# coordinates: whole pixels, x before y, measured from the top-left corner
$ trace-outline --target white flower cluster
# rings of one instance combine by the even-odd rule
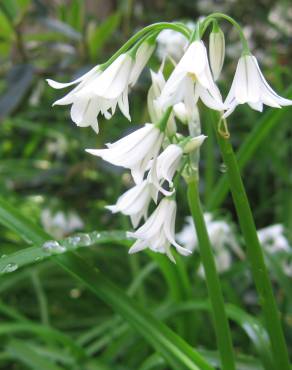
[[[281,224],[273,224],[262,229],[258,230],[258,235],[261,245],[263,245],[265,252],[269,254],[276,255],[279,259],[280,263],[284,272],[287,276],[292,277],[292,247],[289,242],[285,234],[285,227]]]
[[[174,31],[163,31],[159,24],[153,26],[152,30],[140,37],[136,36],[133,47],[129,39],[130,49],[125,46],[106,63],[95,67],[81,77],[70,83],[61,83],[48,79],[49,85],[57,89],[75,85],[74,89],[53,104],[60,105],[71,105],[71,119],[80,127],[91,126],[97,134],[99,130],[97,117],[101,114],[107,119],[111,118],[118,106],[125,117],[131,121],[128,98],[129,91],[134,85],[155,49],[157,37],[160,44],[165,44],[163,59],[167,54],[178,61],[168,79],[163,78],[164,61],[158,72],[151,72],[152,85],[148,93],[148,107],[151,123],[147,123],[141,128],[116,142],[107,144],[106,149],[89,149],[86,151],[108,162],[131,170],[135,186],[120,197],[115,205],[107,207],[114,213],[119,212],[130,216],[134,228],[138,227],[142,218],[146,219],[145,224],[129,235],[137,240],[130,250],[130,254],[146,248],[166,254],[174,261],[170,248],[172,244],[183,256],[191,253],[190,249],[181,247],[175,240],[175,226],[176,206],[174,177],[180,174],[186,164],[185,158],[190,161],[200,156],[187,154],[198,151],[205,138],[200,132],[197,103],[199,99],[209,108],[222,112],[223,117],[228,117],[238,104],[248,103],[252,108],[261,111],[264,104],[276,107],[292,104],[292,102],[277,95],[268,84],[262,74],[254,56],[245,52],[239,60],[237,68],[229,94],[224,102],[215,81],[219,78],[224,61],[225,51],[225,42],[224,35],[217,25],[210,34],[209,56],[205,45],[200,38],[201,27],[199,22],[197,28],[192,30],[178,23],[169,24],[169,28],[175,29],[184,35],[177,37]],[[177,131],[177,118],[182,123],[188,125],[191,136],[186,137]],[[148,209],[152,199],[157,205],[160,192],[163,197],[148,220]],[[173,36],[176,41],[171,43]],[[174,49],[169,49],[170,43]],[[177,46],[180,50],[174,51]]]
[[[106,161],[118,166],[121,166],[130,170],[136,185],[119,197],[115,205],[106,207],[114,213],[120,212],[131,217],[132,225],[136,228],[139,224],[142,218],[147,219],[144,225],[139,228],[133,233],[128,233],[129,237],[136,238],[137,240],[130,250],[130,253],[137,252],[148,247],[155,252],[166,253],[173,262],[174,260],[170,250],[170,245],[175,246],[178,252],[184,255],[190,254],[191,252],[177,244],[174,239],[175,231],[176,202],[173,197],[175,191],[172,180],[176,172],[180,167],[183,161],[184,151],[187,146],[182,144],[170,144],[159,154],[163,146],[165,135],[160,126],[155,124],[147,123],[141,128],[112,144],[107,144],[107,149],[87,149],[87,152],[100,157]],[[165,196],[160,202],[150,217],[147,220],[148,209],[152,199],[157,204],[159,191]],[[187,144],[192,146],[192,150],[196,150],[203,142],[205,138],[203,134],[190,140]],[[162,185],[167,184],[167,189]]]
[[[241,259],[245,257],[236,238],[236,234],[232,225],[224,220],[215,219],[211,213],[205,213],[204,217],[210,240],[214,252],[217,271],[222,273],[230,268],[232,261],[232,254],[234,254]],[[187,216],[186,219],[186,223],[181,232],[176,235],[178,241],[187,249],[192,251],[198,249],[198,240],[193,220],[191,216]],[[201,265],[198,272],[200,276],[204,277],[204,271]]]
[[[214,252],[217,271],[222,273],[230,269],[232,262],[232,255],[236,256],[240,259],[244,259],[245,256],[240,246],[234,227],[229,223],[224,220],[215,219],[213,215],[205,212],[204,217],[210,240]],[[292,276],[292,263],[291,259],[292,253],[292,249],[285,235],[285,230],[282,224],[273,224],[257,231],[260,243],[263,247],[266,254],[278,255],[282,265],[283,270],[288,276]],[[191,216],[187,216],[186,219],[186,223],[180,232],[176,234],[176,238],[180,244],[187,249],[192,251],[198,249],[198,241],[194,223]],[[201,265],[198,271],[200,276],[204,278],[204,271]]]

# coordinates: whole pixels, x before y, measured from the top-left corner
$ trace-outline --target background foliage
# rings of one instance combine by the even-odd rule
[[[204,281],[196,274],[200,259],[196,253],[189,259],[179,259],[176,267],[162,256],[145,253],[129,257],[127,253],[127,243],[121,233],[105,233],[114,230],[126,230],[129,226],[125,217],[111,215],[103,208],[107,204],[113,204],[117,198],[131,183],[129,176],[85,153],[84,149],[98,147],[123,135],[148,119],[145,99],[150,80],[149,70],[145,70],[130,96],[132,120],[131,124],[118,112],[111,121],[101,120],[101,132],[98,136],[90,129],[78,129],[70,120],[68,108],[50,106],[62,94],[47,87],[45,77],[68,82],[94,65],[103,62],[139,28],[152,22],[196,19],[213,11],[224,11],[236,18],[245,28],[254,52],[259,59],[267,78],[279,93],[291,98],[291,17],[291,6],[288,1],[239,2],[235,1],[83,1],[1,0],[0,5],[0,126],[1,134],[0,157],[0,200],[1,240],[0,369],[149,369],[188,368],[184,358],[195,356],[185,344],[177,345],[181,361],[176,363],[175,349],[164,339],[180,341],[163,327],[159,338],[156,323],[146,316],[134,317],[122,292],[111,287],[111,281],[193,346],[211,363],[216,365],[218,360]],[[289,109],[275,110],[266,109],[263,115],[242,106],[231,116],[230,127],[235,148],[239,148],[244,181],[249,195],[258,228],[280,222],[292,231],[291,165],[291,122]],[[245,261],[235,259],[231,269],[221,276],[236,349],[239,369],[260,369],[259,357],[267,368],[272,368],[266,333],[258,314],[259,308],[248,267]],[[207,114],[203,114],[203,132],[209,136],[201,154],[202,193],[206,208],[227,219],[235,221],[234,210],[227,190],[224,171]],[[74,212],[83,220],[78,230],[85,233],[72,240],[67,238],[73,230],[64,226],[59,239],[65,239],[66,247],[76,250],[85,261],[81,266],[69,255],[51,257],[40,248],[51,237],[43,232],[46,210],[55,216],[60,210],[66,219]],[[275,259],[269,263],[279,307],[281,311],[287,339],[291,344],[291,284]],[[220,83],[221,90],[227,93],[239,54],[237,39],[229,27],[225,28],[228,47],[224,76]],[[188,213],[184,190],[182,186],[177,223],[179,229]],[[87,263],[98,267],[99,272],[87,279],[83,270]],[[72,265],[86,279],[76,280],[59,266],[72,271]],[[157,69],[160,61],[154,56],[150,67]],[[86,288],[98,284],[93,292]]]

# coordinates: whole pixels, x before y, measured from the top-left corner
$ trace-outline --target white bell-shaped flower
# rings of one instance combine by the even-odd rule
[[[85,127],[90,126],[98,133],[99,129],[98,124],[95,113],[96,108],[95,103],[92,99],[88,99],[87,104],[83,110],[82,120],[75,118],[73,106],[78,106],[78,99],[76,98],[76,94],[92,81],[96,81],[98,77],[103,73],[99,66],[95,66],[95,67],[77,79],[71,82],[67,83],[62,83],[49,79],[46,80],[50,86],[56,89],[61,89],[66,88],[73,85],[78,84],[74,89],[62,98],[54,102],[53,105],[65,105],[72,104],[71,115],[72,120],[78,125],[76,126]]]
[[[104,114],[106,118],[110,118],[115,111],[117,103],[123,114],[130,120],[128,98],[128,87],[130,75],[133,68],[134,62],[132,57],[127,53],[121,55],[107,68],[96,79],[91,81],[75,94],[77,99],[75,107],[73,103],[71,110],[71,115],[74,122],[82,121],[84,107],[91,102],[95,105],[95,117],[100,113]]]
[[[176,209],[177,209],[175,200],[167,198],[163,198],[155,210],[146,222],[134,232],[129,232],[126,234],[130,237],[137,239],[129,251],[129,253],[135,253],[147,248],[151,249],[152,251],[166,254],[170,259],[171,261],[175,262],[174,258],[169,247],[172,245],[176,248],[179,253],[183,255],[187,255],[191,254],[191,251],[180,246],[175,240],[175,227]]]
[[[213,80],[211,73],[205,46],[202,41],[193,41],[190,45],[170,76],[166,83],[158,100],[159,104],[164,107],[168,107],[180,102],[184,103],[188,111],[193,112],[198,99],[201,98],[204,104],[213,109],[220,111],[224,109],[224,106],[220,92]]]
[[[114,143],[106,144],[108,148],[104,149],[86,149],[87,152],[100,157],[106,161],[118,166],[124,167],[130,169],[135,182],[139,184],[142,180],[148,164],[150,160],[157,156],[161,147],[164,135],[159,128],[154,125],[149,123],[132,133]]]
[[[91,126],[98,134],[99,130],[97,117],[100,113],[108,119],[113,115],[118,104],[121,111],[127,119],[131,120],[129,111],[128,94],[129,87],[132,87],[136,82],[154,50],[155,44],[147,40],[138,47],[134,57],[131,52],[122,54],[115,59],[104,71],[101,66],[95,67],[87,73],[78,79],[72,82],[63,84],[51,80],[47,80],[50,86],[58,89],[67,87],[78,83],[79,85],[64,97],[56,101],[53,105],[65,105],[72,104],[71,109],[71,117],[77,126],[84,127]]]
[[[146,220],[149,204],[151,200],[152,190],[152,185],[148,181],[144,180],[144,181],[128,190],[118,198],[116,205],[105,206],[113,213],[121,212],[125,215],[130,216],[133,227],[136,228],[143,216]]]
[[[263,104],[276,108],[280,108],[282,106],[292,105],[292,100],[286,99],[280,96],[269,86],[260,69],[256,58],[252,55],[244,55],[239,60],[231,88],[225,101],[225,104],[228,110],[223,114],[225,118],[231,114],[237,105],[247,103],[253,109],[259,111],[263,111]]]

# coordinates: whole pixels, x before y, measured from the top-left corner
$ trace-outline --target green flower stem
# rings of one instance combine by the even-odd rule
[[[230,187],[241,229],[246,243],[247,253],[247,257],[250,263],[257,291],[258,291],[260,303],[262,308],[268,333],[270,338],[275,364],[277,369],[286,370],[290,370],[289,359],[287,349],[274,296],[272,287],[264,260],[264,256],[260,245],[253,217],[243,183],[241,177],[237,161],[228,135],[222,135],[217,132],[217,136],[222,156],[227,168],[227,174]]]
[[[148,33],[154,31],[154,33],[160,31],[164,29],[171,29],[183,34],[186,38],[189,38],[190,34],[189,30],[185,25],[176,23],[160,22],[159,23],[155,23],[145,27],[139,31],[134,35],[114,54],[112,56],[109,60],[100,66],[103,70],[107,68],[110,64],[112,64],[115,59],[123,53],[127,51],[131,46],[143,36]]]
[[[224,305],[224,301],[219,279],[217,273],[211,246],[200,202],[197,179],[192,178],[188,183],[188,199],[189,205],[195,225],[198,238],[201,258],[204,268],[208,292],[210,298],[217,342],[221,358],[222,370],[235,370],[234,356],[231,336]]]
[[[250,53],[248,43],[245,37],[241,27],[238,22],[237,22],[231,17],[223,13],[213,13],[206,17],[202,23],[201,38],[211,22],[215,19],[223,19],[227,21],[233,25],[237,30],[243,47],[243,53],[248,54]]]

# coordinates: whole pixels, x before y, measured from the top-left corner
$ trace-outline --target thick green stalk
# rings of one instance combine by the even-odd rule
[[[288,353],[277,307],[267,269],[265,264],[263,252],[260,245],[253,217],[243,183],[241,177],[237,161],[228,135],[220,135],[217,131],[217,136],[222,156],[227,169],[228,180],[243,236],[245,240],[246,246],[247,257],[251,265],[253,276],[258,293],[264,316],[267,329],[270,339],[276,368],[283,370],[290,370]]]
[[[198,189],[198,182],[195,178],[188,182],[188,199],[189,205],[194,221],[198,238],[201,258],[204,268],[208,292],[210,298],[215,331],[223,370],[235,370],[234,356],[230,331],[224,306],[224,301],[219,279],[217,273],[211,246],[205,223],[204,217],[201,207]]]

